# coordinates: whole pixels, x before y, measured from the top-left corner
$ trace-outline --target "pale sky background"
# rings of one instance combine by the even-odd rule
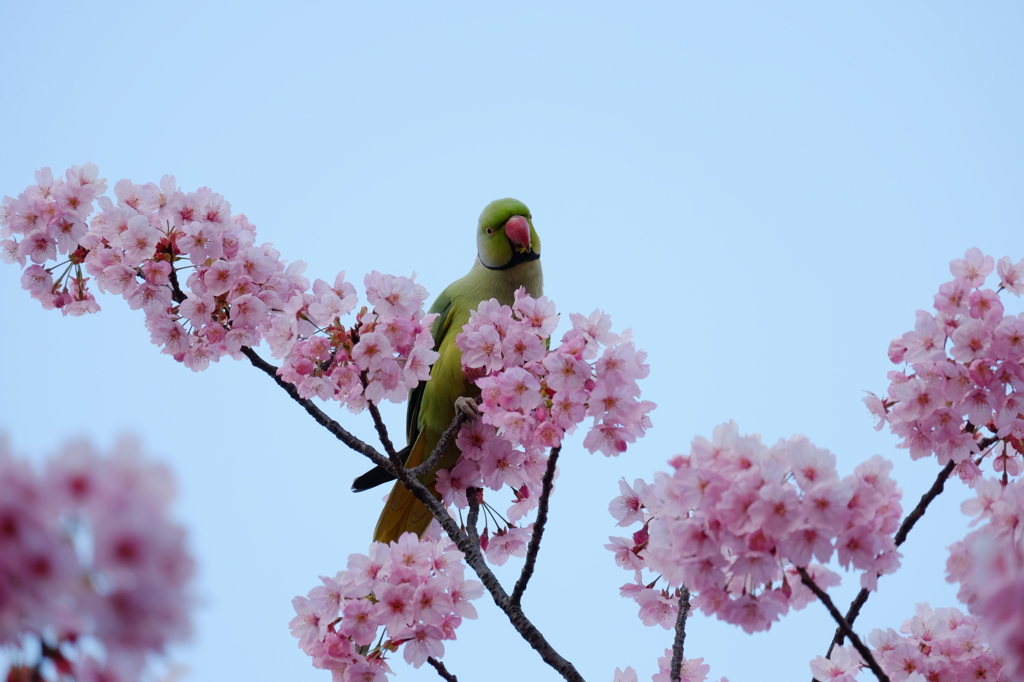
[[[949,275],[948,262],[973,245],[994,256],[1024,257],[1024,136],[1021,122],[1024,12],[1020,3],[531,3],[42,3],[8,0],[0,4],[3,39],[0,196],[22,192],[37,168],[96,162],[110,187],[123,176],[144,184],[172,173],[185,190],[207,185],[227,198],[287,260],[306,260],[308,277],[330,279],[342,268],[359,287],[365,272],[412,273],[434,295],[469,268],[474,258],[473,228],[481,207],[494,198],[513,195],[530,205],[544,246],[545,289],[563,314],[603,309],[651,355],[645,397],[658,403],[651,434],[619,459],[587,454],[579,434],[568,442],[537,573],[524,599],[525,611],[588,680],[610,680],[616,666],[632,665],[648,681],[672,633],[643,626],[617,588],[628,578],[602,546],[617,530],[606,509],[620,479],[649,478],[695,437],[730,419],[771,443],[799,432],[837,455],[842,475],[876,452],[894,460],[908,510],[938,472],[934,461],[911,462],[888,432],[875,433],[861,391],[885,391],[889,339],[907,330]],[[129,431],[174,469],[182,492],[177,509],[199,563],[194,641],[173,651],[191,680],[327,680],[289,635],[290,601],[367,549],[381,496],[347,491],[367,462],[342,448],[263,374],[229,358],[196,375],[150,345],[140,312],[107,295],[100,314],[75,320],[44,310],[19,289],[19,269],[0,264],[1,425],[17,451],[41,456],[82,434],[105,447]],[[688,624],[687,656],[705,658],[714,680],[810,679],[808,660],[825,651],[834,626],[818,603],[755,636],[699,615]],[[955,482],[911,536],[900,575],[884,578],[857,625],[860,632],[901,624],[920,601],[954,606],[955,589],[944,582],[945,546],[963,533],[962,486]],[[556,679],[484,596],[479,621],[462,624],[443,661],[462,680]],[[369,419],[330,406],[330,413],[366,440],[374,434]],[[432,668],[412,669],[398,657],[395,680],[438,680]],[[859,578],[846,575],[835,599],[847,605]],[[404,407],[387,413],[393,430],[401,432]]]

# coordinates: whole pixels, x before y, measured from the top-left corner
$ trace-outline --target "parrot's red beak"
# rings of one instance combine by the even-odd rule
[[[508,219],[505,226],[505,233],[514,243],[525,251],[529,251],[531,247],[531,231],[529,223],[525,217],[520,215],[515,215]]]

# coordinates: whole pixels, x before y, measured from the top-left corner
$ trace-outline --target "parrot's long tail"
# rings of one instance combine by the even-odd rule
[[[374,540],[380,542],[395,542],[404,532],[414,532],[421,537],[433,518],[430,513],[400,481],[396,481],[382,511],[374,532]],[[425,433],[421,433],[409,450],[408,456],[405,461],[408,467],[418,466],[429,453],[425,452],[427,442],[436,442],[436,438],[430,440]],[[433,495],[438,496],[434,487],[435,475],[429,474],[421,478]]]
[[[424,533],[433,517],[429,512],[400,481],[396,481],[378,520],[374,533],[374,541],[385,543],[396,541],[404,532],[412,532],[420,536]],[[427,487],[434,493],[434,488],[432,484]]]

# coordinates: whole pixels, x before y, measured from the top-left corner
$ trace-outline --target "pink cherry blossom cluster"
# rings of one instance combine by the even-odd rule
[[[422,539],[409,532],[391,544],[372,543],[368,555],[351,554],[346,569],[337,573],[334,578],[321,577],[322,585],[313,588],[306,597],[297,596],[292,602],[297,615],[290,623],[291,633],[299,639],[299,647],[312,657],[314,667],[331,671],[337,682],[383,680],[390,669],[386,662],[386,654],[402,648],[404,659],[415,667],[421,666],[429,657],[440,659],[444,653],[443,641],[455,639],[455,631],[463,618],[476,619],[477,613],[470,601],[484,593],[480,582],[465,579],[462,555],[449,540],[429,533]],[[386,630],[378,635],[381,625]]]
[[[35,173],[36,184],[29,187],[16,200],[5,196],[0,207],[0,258],[9,263],[18,262],[23,268],[29,260],[33,264],[26,268],[22,278],[22,285],[49,310],[58,306],[65,314],[79,315],[100,310],[88,288],[80,267],[85,255],[78,246],[89,230],[87,220],[93,209],[93,202],[107,190],[106,180],[98,177],[98,169],[94,164],[88,163],[81,167],[72,166],[63,178],[54,179],[50,168],[43,168]],[[56,259],[58,254],[68,254],[68,266],[55,282],[50,271],[41,267],[44,262]]]
[[[1024,600],[1024,548],[1021,543],[1021,529],[1024,525],[1024,483],[1020,479],[1004,484],[998,480],[985,478],[975,484],[976,497],[965,501],[962,506],[964,513],[975,518],[972,524],[983,523],[962,540],[952,544],[947,565],[947,580],[960,583],[958,597],[979,620],[993,649],[1003,657],[1011,679],[1024,679],[1024,611],[1020,608]]]
[[[1019,679],[1006,677],[1002,661],[984,642],[983,633],[977,620],[955,608],[938,608],[933,610],[928,604],[919,604],[915,610],[915,616],[901,624],[902,635],[891,628],[872,630],[867,639],[876,660],[893,682],[906,680],[916,673],[922,682],[930,680],[998,680]],[[853,681],[852,667],[860,661],[856,653],[850,649],[845,656],[847,677],[818,677],[821,680]]]
[[[680,671],[680,682],[705,682],[710,671],[710,666],[703,663],[703,658],[690,659],[683,658]],[[671,682],[671,661],[673,653],[671,649],[666,649],[664,656],[658,658],[659,672],[652,676],[652,682]],[[624,670],[617,668],[613,677],[613,682],[638,682],[637,672],[631,667],[626,667]],[[729,682],[726,678],[722,677],[720,682]]]
[[[372,273],[364,279],[372,313],[363,310],[352,327],[344,327],[339,318],[356,309],[356,291],[340,272],[333,284],[317,279],[310,290],[303,262],[285,263],[270,243],[257,246],[255,228],[244,215],[232,214],[228,201],[204,187],[190,194],[178,189],[173,175],[143,186],[121,179],[114,187],[117,204],[103,194],[107,187],[93,164],[68,169],[65,179],[54,179],[48,167],[36,172],[36,182],[15,199],[5,196],[0,214],[0,247],[5,260],[26,265],[21,284],[47,308],[60,308],[64,313],[77,315],[100,310],[89,287],[89,273],[99,289],[121,295],[133,309],[143,309],[153,343],[196,372],[227,355],[238,358],[242,348],[258,346],[265,338],[275,357],[286,359],[280,375],[297,387],[301,396],[340,401],[356,412],[385,398],[397,402],[405,399],[408,390],[426,377],[436,356],[430,331],[432,319],[421,310],[427,292],[408,278]],[[44,268],[60,254],[67,254],[67,261]],[[87,224],[97,199],[101,210]],[[190,271],[182,287],[178,274]]]
[[[168,642],[183,640],[191,631],[187,611],[191,602],[188,585],[194,569],[182,528],[167,516],[174,491],[168,471],[142,459],[134,442],[123,440],[110,457],[101,457],[86,442],[71,443],[47,464],[44,472],[37,471],[29,461],[13,457],[5,437],[0,437],[0,644],[21,652],[15,659],[34,655],[30,650],[42,651],[42,671],[52,670],[63,679],[136,680],[148,660],[163,653]],[[12,680],[41,662],[16,663],[9,673]]]
[[[481,390],[480,407],[484,419],[464,425],[457,440],[463,455],[454,469],[439,474],[437,486],[446,503],[466,507],[465,489],[486,487],[497,490],[508,484],[515,492],[515,501],[508,511],[510,526],[490,538],[486,551],[493,562],[504,563],[504,557],[523,553],[531,531],[513,525],[536,505],[549,449],[557,446],[588,417],[594,418],[583,444],[592,453],[599,451],[609,456],[619,455],[651,426],[648,415],[655,403],[639,400],[640,391],[637,381],[649,375],[645,352],[637,349],[628,334],[613,335],[609,316],[596,310],[590,317],[571,314],[572,327],[555,350],[547,349],[559,319],[554,304],[545,297],[534,299],[520,287],[510,308],[493,299],[482,302],[456,339],[465,372]]]
[[[907,363],[908,369],[889,372],[890,384],[886,399],[870,394],[864,399],[871,411],[879,418],[878,429],[888,422],[893,433],[904,439],[899,447],[907,448],[914,460],[935,453],[940,463],[957,462],[960,477],[973,481],[980,473],[970,456],[979,452],[984,429],[1005,445],[993,454],[994,469],[1013,477],[1024,469],[1021,453],[1024,449],[1024,411],[1019,392],[1024,386],[1024,315],[1005,315],[999,292],[1006,290],[1019,297],[1024,290],[1024,261],[1014,263],[1006,256],[997,261],[973,247],[949,265],[954,279],[940,286],[934,302],[935,313],[917,310],[914,330],[904,333],[891,342],[888,355],[894,364]],[[985,280],[994,270],[998,270],[999,289],[984,288]]]
[[[504,439],[529,451],[555,447],[588,416],[595,420],[583,443],[591,453],[599,451],[608,456],[619,455],[651,426],[647,413],[655,407],[650,401],[639,401],[640,389],[636,381],[649,375],[645,352],[637,350],[627,333],[621,336],[612,333],[610,316],[597,310],[588,318],[578,314],[571,314],[572,328],[564,335],[558,348],[550,351],[545,347],[558,322],[554,304],[545,297],[534,299],[520,287],[512,307],[500,305],[496,299],[482,302],[456,339],[465,368],[485,373],[474,382],[481,390],[483,419],[494,426]]]
[[[436,315],[424,315],[422,305],[428,292],[409,278],[373,272],[365,276],[364,283],[372,312],[362,309],[352,327],[345,328],[338,317],[349,311],[355,299],[354,291],[340,273],[332,288],[320,279],[314,283],[313,294],[297,294],[290,299],[282,313],[273,315],[268,336],[274,356],[287,358],[279,373],[283,379],[295,384],[301,397],[340,401],[355,413],[361,411],[368,401],[377,404],[384,398],[397,403],[406,399],[410,390],[430,377],[430,368],[438,356],[431,331]]]
[[[741,435],[734,421],[716,428],[712,442],[699,437],[693,441],[690,454],[670,459],[674,472],[656,474],[653,484],[620,482],[621,493],[608,507],[621,526],[642,525],[630,538],[612,537],[608,546],[620,566],[634,572],[634,582],[623,586],[621,593],[638,601],[644,624],[674,628],[678,605],[678,587],[683,585],[693,593],[692,605],[750,632],[765,630],[790,608],[801,609],[815,596],[801,581],[796,567],[805,568],[821,589],[838,584],[838,575],[811,560],[827,563],[835,554],[843,567],[860,570],[862,586],[875,590],[878,575],[893,572],[900,564],[893,537],[901,515],[900,491],[888,475],[892,464],[877,456],[859,465],[852,476],[838,477],[834,455],[797,435],[768,449],[757,435]],[[655,590],[655,581],[643,577],[644,569],[660,575],[668,587]]]

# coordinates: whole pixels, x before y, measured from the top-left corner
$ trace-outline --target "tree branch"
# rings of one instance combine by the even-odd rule
[[[397,465],[403,464],[398,459],[397,454],[391,441],[386,426],[383,421],[378,408],[373,402],[367,401],[369,411],[372,417],[374,425],[378,433],[378,437],[390,460]],[[365,390],[366,386],[365,370],[361,375]]]
[[[538,653],[544,661],[569,682],[584,682],[583,678],[571,663],[559,655],[547,641],[539,630],[527,618],[518,604],[513,604],[502,586],[486,564],[480,551],[479,536],[476,526],[480,509],[479,488],[468,488],[467,495],[469,506],[466,528],[466,534],[461,534],[462,543],[457,543],[466,556],[466,562],[472,567],[492,596],[493,601],[506,615],[515,629]],[[474,551],[470,552],[463,548],[463,544],[472,545]]]
[[[429,656],[426,661],[435,668],[435,669],[442,678],[448,682],[457,682],[456,676],[449,672],[441,661]]]
[[[241,351],[249,360],[251,364],[268,375],[300,405],[317,422],[348,447],[371,459],[375,464],[388,467],[390,461],[371,446],[350,433],[316,406],[312,401],[301,397],[294,385],[283,380],[277,373],[278,368],[264,360],[250,347],[242,347]]]
[[[558,458],[560,453],[560,445],[551,450],[542,483],[542,489],[540,494],[537,517],[528,547],[525,562],[519,578],[513,590],[511,597],[511,603],[518,607],[521,602],[522,596],[534,572],[536,560],[548,515],[549,501],[553,486],[554,475]]]
[[[940,472],[932,486],[922,497],[918,504],[905,518],[894,537],[897,548],[904,543],[910,531],[923,516],[930,503],[943,491],[945,482],[951,474],[956,465],[952,460]],[[867,588],[862,588],[851,603],[845,618],[846,622],[851,625],[856,619],[871,593]],[[826,654],[826,658],[830,655],[835,646],[842,644],[844,640],[844,634],[841,627],[837,629]]]
[[[466,414],[456,409],[456,415],[450,425],[442,434],[434,450],[426,461],[417,466],[407,470],[410,476],[417,478],[431,470],[437,463],[443,453],[447,448],[452,438],[458,433],[462,426],[469,418]]]
[[[675,636],[672,649],[673,653],[671,662],[670,675],[671,682],[680,682],[682,665],[684,658],[685,624],[689,611],[689,604],[690,594],[688,589],[684,585],[680,587],[680,595],[679,606],[675,628]]]
[[[830,598],[813,580],[804,567],[796,567],[801,577],[801,581],[819,598],[826,607],[845,635],[880,682],[890,682],[887,676],[878,664],[870,650],[860,639],[853,630],[849,622],[844,618]]]
[[[404,466],[393,467],[391,460],[348,432],[309,400],[300,397],[296,387],[277,376],[277,368],[263,360],[252,348],[243,347],[242,351],[254,366],[267,374],[317,421],[346,445],[393,473],[436,518],[448,536],[463,554],[466,562],[474,571],[490,594],[494,602],[506,615],[514,628],[545,662],[569,682],[584,682],[582,677],[572,664],[558,653],[525,615],[518,604],[512,604],[508,595],[488,566],[481,552],[475,524],[479,514],[479,497],[469,494],[473,489],[467,490],[470,505],[468,533],[463,533],[444,505]]]

